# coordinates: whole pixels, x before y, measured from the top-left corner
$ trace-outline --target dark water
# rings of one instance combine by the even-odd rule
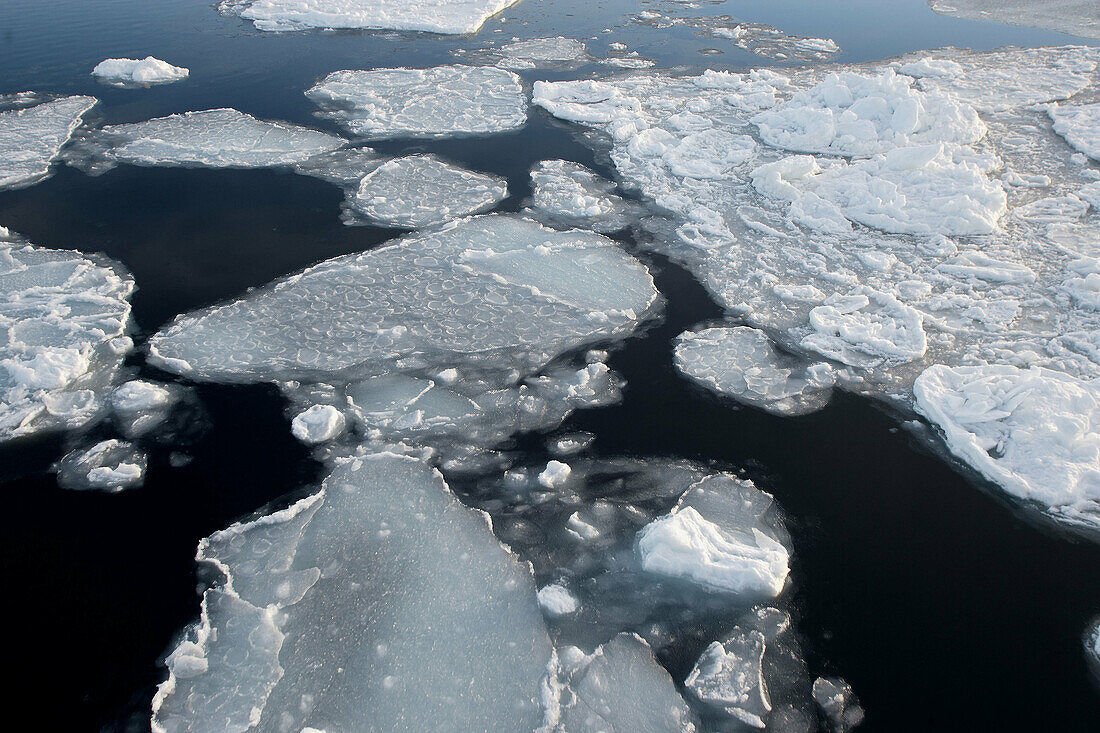
[[[1089,683],[1079,638],[1089,617],[1100,612],[1100,547],[1065,536],[1003,502],[987,486],[926,451],[894,418],[865,400],[841,394],[820,414],[784,420],[715,399],[675,376],[669,340],[685,328],[722,315],[690,275],[661,259],[650,259],[669,307],[665,322],[623,345],[611,364],[630,381],[623,405],[577,413],[565,427],[597,433],[596,455],[679,456],[741,468],[777,497],[791,521],[797,625],[814,671],[840,674],[852,683],[868,711],[865,730],[1100,730],[1100,695]],[[48,467],[66,448],[56,435],[0,448],[0,472],[9,520],[2,539],[12,620],[4,657],[17,679],[9,685],[9,716],[32,721],[32,729],[89,730],[147,726],[149,699],[163,672],[158,659],[199,609],[193,553],[199,538],[317,481],[321,468],[291,436],[280,397],[273,388],[200,386],[188,466],[172,468],[169,446],[152,445],[147,483],[141,490],[115,495],[60,491]],[[741,51],[703,58],[697,51],[716,44],[683,28],[659,30],[628,23],[628,15],[651,6],[673,15],[727,14],[805,35],[833,37],[844,50],[839,61],[871,60],[925,47],[1081,42],[1056,33],[945,18],[931,13],[922,0],[734,1],[685,8],[675,3],[525,1],[488,23],[476,39],[365,33],[260,34],[238,19],[222,18],[203,0],[0,0],[0,92],[92,93],[102,100],[96,119],[111,123],[220,106],[324,128],[301,93],[319,76],[335,69],[450,63],[452,49],[512,38],[559,34],[586,39],[597,57],[617,40],[666,66],[762,66],[769,62]],[[62,167],[48,182],[0,195],[0,222],[40,245],[105,253],[130,267],[140,287],[133,301],[139,339],[180,312],[224,299],[325,258],[374,247],[401,232],[339,223],[340,190],[330,184],[284,172],[121,168],[94,179]],[[538,159],[567,158],[612,173],[572,132],[536,110],[522,131],[485,138],[429,142],[393,141],[375,146],[387,154],[430,150],[470,168],[508,177],[512,194],[498,210],[516,210],[529,191],[527,171]],[[111,90],[92,81],[87,72],[103,57],[151,55],[191,68],[191,80],[142,91]],[[564,78],[597,70],[591,66],[569,72],[525,73],[525,78]],[[135,360],[134,369],[169,379]],[[682,660],[668,660],[673,672],[682,676]]]

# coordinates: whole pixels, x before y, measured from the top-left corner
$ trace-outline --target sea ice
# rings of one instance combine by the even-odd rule
[[[94,97],[72,96],[44,102],[28,107],[0,111],[0,190],[30,185],[47,177],[51,166],[61,149],[80,125],[82,116],[98,102]]]
[[[130,320],[130,299],[135,283],[122,269],[102,259],[94,259],[76,252],[41,248],[21,242],[0,226],[0,437],[0,439],[2,441],[56,427],[71,428],[86,424],[98,415],[125,353],[133,347],[127,333]]]
[[[562,485],[568,481],[571,471],[570,466],[562,461],[552,460],[547,463],[545,468],[538,476],[538,480],[539,484],[548,489],[552,489]]]
[[[115,422],[122,434],[128,438],[135,438],[145,434],[165,421],[180,398],[180,389],[174,385],[163,385],[143,380],[132,380],[120,385],[111,393],[110,402]]]
[[[814,681],[812,689],[813,698],[829,722],[832,733],[846,733],[861,724],[865,715],[858,702],[850,685],[842,678],[832,677],[819,677]]]
[[[560,584],[549,584],[539,590],[537,595],[540,606],[545,614],[552,618],[564,616],[574,613],[579,605],[577,600],[566,587]]]
[[[949,16],[991,21],[1015,25],[1045,28],[1080,37],[1100,38],[1100,14],[1094,0],[927,0],[935,12]]]
[[[326,442],[338,436],[345,429],[345,416],[332,405],[314,405],[294,417],[292,421],[292,434],[304,443],[313,444]]]
[[[534,191],[531,204],[536,214],[551,224],[562,226],[575,227],[606,233],[624,229],[635,217],[636,213],[633,207],[612,191],[615,185],[599,176],[587,168],[576,163],[562,160],[549,160],[539,162],[530,173]]]
[[[764,57],[784,61],[819,62],[828,60],[841,50],[838,44],[831,39],[792,35],[768,25],[757,23],[732,23],[732,19],[717,17],[713,19],[699,19],[697,25],[705,36],[731,40],[737,47]]]
[[[64,488],[82,490],[97,490],[116,492],[140,486],[144,480],[147,462],[146,456],[131,443],[109,438],[87,449],[78,449],[62,458],[58,465],[58,484]]]
[[[141,60],[121,58],[106,59],[95,66],[91,74],[99,81],[110,86],[125,87],[139,87],[170,83],[189,77],[189,69],[175,66],[163,61],[149,56]]]
[[[433,156],[417,155],[392,160],[381,165],[363,178],[350,205],[373,221],[389,226],[417,228],[487,210],[507,196],[507,182],[499,177],[473,172],[449,164]]]
[[[557,36],[513,41],[498,48],[475,51],[467,56],[472,60],[488,62],[504,68],[517,70],[571,66],[588,59],[587,49],[584,43],[579,40]]]
[[[497,68],[455,65],[420,69],[397,68],[368,70],[346,70],[331,72],[305,94],[323,110],[322,115],[336,120],[358,136],[370,138],[433,137],[463,134],[484,134],[505,131],[523,126],[527,119],[527,102],[519,77],[512,72]]]
[[[382,29],[429,32],[443,34],[474,34],[489,18],[520,0],[420,0],[414,3],[407,0],[222,0],[218,7],[223,13],[237,15],[252,22],[260,31],[296,31],[315,28],[326,29]]]
[[[237,730],[439,730],[534,730],[543,722],[542,691],[552,654],[530,571],[499,544],[482,515],[459,504],[439,474],[415,459],[384,454],[339,464],[317,493],[284,510],[216,533],[199,543],[198,559],[220,570],[225,580],[204,593],[202,618],[168,658],[169,676],[153,699],[153,729],[159,733]]]
[[[1100,684],[1100,617],[1093,620],[1092,624],[1087,630],[1084,639],[1084,645],[1087,663],[1092,674],[1097,684]]]
[[[1053,104],[1047,110],[1053,122],[1054,130],[1076,149],[1094,159],[1100,161],[1100,103],[1073,106]]]
[[[835,378],[834,369],[827,362],[808,363],[802,358],[781,352],[762,331],[746,327],[711,328],[696,332],[685,332],[677,338],[675,348],[675,364],[680,371],[709,389],[778,415],[798,415],[816,411],[825,406],[830,398]]]

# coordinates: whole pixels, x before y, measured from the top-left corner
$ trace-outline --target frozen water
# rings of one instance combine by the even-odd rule
[[[122,434],[128,438],[135,438],[145,434],[164,422],[180,399],[180,389],[174,385],[163,385],[143,380],[132,380],[121,385],[111,393],[110,402],[115,422]]]
[[[106,59],[95,66],[91,74],[98,80],[110,86],[124,87],[138,87],[170,83],[189,77],[189,69],[175,66],[163,61],[149,56],[141,60],[121,58]]]
[[[928,4],[937,12],[949,16],[993,21],[1007,24],[1045,28],[1080,37],[1100,38],[1100,13],[1094,0],[928,0]]]
[[[263,31],[296,31],[314,28],[327,29],[382,29],[430,32],[444,34],[464,34],[475,33],[487,19],[520,0],[395,0],[222,0],[219,6],[223,13],[239,15]]]
[[[1095,618],[1086,632],[1084,640],[1084,644],[1086,659],[1087,663],[1096,683],[1100,685],[1100,618]]]
[[[577,599],[571,594],[567,588],[560,584],[550,584],[538,590],[538,598],[539,604],[545,614],[552,618],[564,616],[574,613],[579,605]]]
[[[82,116],[98,102],[94,97],[72,96],[41,103],[30,107],[0,111],[0,190],[30,185],[47,177],[52,163],[61,149],[80,125]]]
[[[496,48],[479,49],[469,53],[464,49],[458,49],[454,53],[475,62],[493,64],[503,68],[519,70],[542,68],[556,68],[574,66],[589,59],[585,44],[579,40],[558,36],[513,41]]]
[[[202,618],[168,658],[169,676],[153,700],[153,729],[159,732],[244,730],[439,730],[535,730],[543,720],[542,691],[552,653],[529,570],[500,546],[482,515],[459,504],[437,472],[413,459],[387,454],[342,463],[324,482],[319,492],[282,511],[218,532],[199,543],[198,559],[219,569],[225,581],[204,593]]]
[[[673,511],[647,525],[638,535],[637,552],[643,568],[650,572],[684,579],[712,590],[752,596],[773,597],[783,589],[788,572],[789,551],[767,526],[766,517],[772,505],[772,497],[756,488],[749,482],[718,474],[702,480],[685,493]]]
[[[76,252],[41,248],[22,243],[0,226],[0,436],[1,441],[57,427],[76,427],[87,423],[99,414],[107,392],[126,352],[133,347],[127,334],[130,315],[129,299],[135,287],[129,275],[104,260],[94,260]]]
[[[1035,502],[1064,521],[1100,529],[1100,379],[1084,380],[1041,368],[1021,369],[1006,364],[953,368],[935,364],[915,381],[917,409],[942,430],[950,451],[1016,497]]]
[[[490,208],[507,196],[507,183],[504,179],[459,168],[432,156],[416,155],[397,159],[384,163],[362,179],[351,206],[375,222],[389,226],[417,228],[480,212]]]
[[[431,137],[464,134],[486,134],[514,129],[525,125],[527,117],[527,102],[519,77],[512,72],[497,68],[455,65],[420,69],[396,68],[364,71],[346,70],[332,72],[305,93],[322,110],[325,116],[335,119],[356,135],[371,138]]]
[[[58,465],[58,484],[64,488],[82,490],[97,490],[116,492],[140,486],[143,482],[147,463],[147,457],[131,443],[114,439],[108,439],[86,449],[78,449],[63,457]]]
[[[841,50],[833,39],[800,36],[789,34],[766,24],[754,23],[729,23],[733,19],[715,18],[709,22],[700,18],[703,35],[715,38],[730,40],[738,47],[764,57],[784,61],[818,62],[828,60]]]
[[[834,369],[827,363],[807,363],[804,359],[780,352],[762,331],[746,327],[711,328],[696,332],[685,332],[676,339],[675,362],[680,371],[709,389],[778,415],[800,415],[818,410],[827,405],[835,378]]]
[[[562,461],[552,460],[547,463],[545,468],[537,477],[539,484],[548,489],[553,489],[564,484],[568,481],[571,471],[570,466]]]
[[[106,155],[115,161],[148,166],[202,166],[220,168],[238,167],[243,168],[290,165],[341,147],[345,142],[342,138],[288,123],[262,121],[233,109],[224,108],[197,112],[189,112],[141,122],[107,126],[102,129],[102,136],[109,144]]]
[[[292,434],[304,443],[311,444],[326,442],[338,436],[345,429],[345,417],[341,412],[331,405],[314,405],[295,416],[292,421]]]
[[[813,698],[829,722],[831,730],[835,733],[846,733],[859,725],[864,720],[864,712],[857,700],[851,687],[845,680],[835,677],[819,677],[814,681],[812,689]]]
[[[1100,103],[1072,106],[1052,104],[1048,109],[1055,131],[1064,137],[1069,144],[1081,152],[1096,160],[1100,160]]]
[[[604,233],[616,231],[627,227],[637,214],[634,207],[613,192],[615,185],[599,176],[587,168],[576,163],[562,160],[540,161],[530,173],[534,190],[531,206],[536,214],[551,224],[582,228]]]

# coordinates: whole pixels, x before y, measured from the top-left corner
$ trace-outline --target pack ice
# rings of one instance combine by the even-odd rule
[[[189,69],[175,66],[152,56],[139,60],[124,58],[106,59],[95,66],[91,73],[98,80],[108,85],[122,87],[136,87],[170,83],[189,77]]]
[[[419,155],[390,160],[362,178],[351,206],[371,220],[384,225],[413,228],[421,227],[483,211],[490,208],[507,196],[507,182],[500,177],[477,173],[449,164],[433,156]]]
[[[929,366],[1039,368],[1064,375],[1086,392],[1100,375],[1100,249],[1100,215],[1089,203],[1098,199],[1096,173],[1086,157],[1066,144],[1072,124],[1086,129],[1099,54],[1094,48],[1066,47],[973,52],[950,49],[916,54],[890,62],[829,70],[807,69],[783,75],[767,70],[674,77],[651,73],[608,81],[535,82],[534,102],[560,118],[598,129],[610,139],[612,161],[623,186],[639,190],[662,216],[641,219],[655,236],[647,243],[687,266],[736,320],[763,331],[782,348],[833,364],[839,387],[889,398],[905,408],[914,408],[913,383]],[[1013,453],[1020,462],[1009,465],[998,455],[980,459],[1006,467],[994,481],[1009,481],[1008,474],[1039,475],[1040,469],[1022,467],[1038,455]],[[1064,402],[1080,425],[1085,446],[1097,435],[1085,399]],[[1070,460],[1058,485],[1072,485],[1085,455]],[[1057,517],[1067,496],[1029,491],[1035,501],[1055,500]],[[1088,478],[1075,489],[1079,500],[1092,492]],[[1051,130],[1051,119],[1062,119],[1066,140]],[[1013,420],[1040,420],[1037,413],[1023,410]]]
[[[47,249],[26,244],[0,226],[0,370],[0,442],[57,427],[73,428],[88,423],[98,414],[125,353],[133,347],[126,333],[129,325],[130,302],[135,283],[126,273],[104,260],[96,260],[72,251]]]
[[[305,93],[322,111],[322,116],[334,119],[356,135],[369,138],[432,137],[461,134],[487,134],[518,128],[527,122],[527,102],[519,77],[512,72],[497,68],[456,65],[419,69],[400,68],[367,70],[345,70],[332,72]]]
[[[251,22],[262,31],[296,31],[314,28],[325,29],[382,29],[430,32],[444,34],[462,34],[475,33],[489,18],[520,1],[516,0],[396,0],[222,0],[218,6],[222,13],[238,15]]]
[[[1089,38],[1100,38],[1100,11],[1092,0],[927,0],[935,12],[945,15],[1055,30],[1070,35]]]
[[[52,164],[65,144],[80,124],[82,116],[98,102],[94,97],[72,96],[39,103],[33,106],[0,111],[0,190],[30,185],[47,177]]]
[[[313,495],[284,510],[217,532],[200,543],[197,559],[217,569],[225,577],[204,593],[201,619],[168,657],[169,676],[154,697],[152,726],[159,733],[238,730],[535,730],[543,721],[543,688],[553,652],[536,599],[531,571],[500,545],[482,515],[459,504],[437,472],[412,458],[384,454],[340,464]]]

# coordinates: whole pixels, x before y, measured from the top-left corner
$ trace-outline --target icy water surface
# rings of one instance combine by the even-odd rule
[[[614,233],[613,238],[650,267],[665,310],[612,350],[607,366],[626,380],[621,403],[576,410],[552,436],[586,431],[596,436],[583,459],[680,458],[747,477],[777,499],[791,541],[790,576],[778,604],[788,611],[810,676],[840,676],[851,684],[867,714],[861,730],[1096,730],[1100,725],[1100,694],[1091,679],[1081,637],[1100,608],[1100,547],[1006,501],[992,485],[935,451],[929,427],[838,389],[825,410],[800,417],[779,417],[717,397],[678,375],[673,360],[674,338],[722,319],[722,309],[686,269],[642,246],[649,233]],[[188,386],[183,403],[168,422],[136,440],[149,457],[144,486],[117,494],[60,489],[51,466],[74,447],[87,447],[117,432],[102,424],[81,435],[50,433],[0,445],[0,469],[10,518],[3,542],[12,592],[9,666],[17,671],[11,716],[63,730],[148,730],[153,691],[166,677],[164,658],[199,614],[199,590],[216,580],[193,560],[198,540],[260,511],[284,507],[311,493],[329,471],[292,433],[286,394],[270,384],[193,384],[145,363],[142,347],[149,337],[182,313],[213,305],[333,257],[371,250],[410,230],[344,225],[346,193],[338,184],[287,170],[144,167],[122,164],[96,177],[64,164],[36,186],[0,192],[0,224],[39,246],[104,254],[123,265],[139,286],[132,299],[137,349],[126,361],[133,375]],[[101,102],[84,118],[92,126],[125,124],[197,110],[231,107],[261,120],[282,121],[344,136],[338,121],[320,118],[303,92],[333,70],[476,63],[510,40],[562,36],[585,41],[587,55],[539,69],[513,67],[524,84],[622,73],[598,61],[635,51],[659,70],[732,70],[797,64],[769,47],[757,54],[678,19],[728,15],[802,37],[832,39],[840,48],[827,62],[861,63],[946,45],[979,49],[1093,43],[1056,32],[938,16],[921,0],[723,2],[522,0],[469,36],[360,31],[266,33],[199,0],[162,3],[127,0],[8,0],[0,4],[0,94],[95,95]],[[386,158],[429,153],[464,169],[507,179],[509,192],[491,211],[519,212],[532,193],[529,172],[540,160],[570,160],[614,180],[604,144],[588,145],[581,132],[534,106],[524,127],[485,136],[381,139],[369,144]],[[704,648],[727,632],[745,607],[720,605],[702,615],[668,618],[656,657],[680,687]],[[489,512],[502,539],[521,549],[543,517],[496,498],[503,468],[449,471],[442,471],[461,501]],[[103,59],[151,55],[190,70],[187,80],[145,89],[117,89],[95,82],[90,70]],[[542,430],[515,438],[508,459],[534,476],[553,458]],[[556,620],[549,627],[596,645],[609,641],[613,624],[601,617],[584,632]],[[538,587],[556,581],[538,549],[531,551]],[[656,517],[676,503],[667,497],[638,502]]]

